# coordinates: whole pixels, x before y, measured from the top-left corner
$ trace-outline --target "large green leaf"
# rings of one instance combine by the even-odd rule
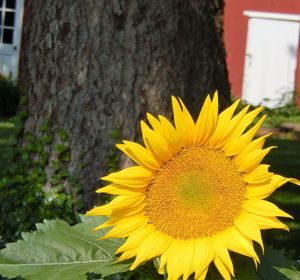
[[[23,240],[8,244],[6,248],[0,251],[0,275],[8,277],[15,277],[19,275],[29,280],[52,280],[56,279],[65,280],[77,280],[86,279],[86,272],[93,272],[105,276],[125,271],[129,268],[129,264],[112,264],[115,259],[114,254],[115,250],[122,244],[121,240],[112,239],[106,240],[97,240],[97,237],[102,234],[101,231],[96,234],[91,231],[93,227],[104,222],[103,218],[87,218],[83,217],[81,223],[71,227],[65,222],[61,220],[56,220],[46,221],[42,224],[36,224],[37,231],[30,233],[22,233]]]
[[[299,280],[300,278],[300,271],[296,270],[296,268],[295,267],[285,268],[279,268],[275,267],[275,269],[277,269],[280,273],[286,277],[286,279],[293,280]]]

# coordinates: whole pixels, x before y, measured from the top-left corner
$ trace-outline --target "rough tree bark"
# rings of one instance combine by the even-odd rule
[[[47,117],[51,119],[51,130],[54,135],[58,128],[64,129],[70,138],[71,161],[68,167],[71,173],[79,179],[83,188],[85,201],[90,206],[94,204],[94,191],[97,178],[106,172],[107,154],[114,144],[110,136],[111,132],[116,129],[120,130],[123,139],[136,139],[139,119],[143,119],[147,111],[154,113],[170,111],[170,94],[181,96],[193,111],[197,112],[205,95],[219,89],[222,105],[229,101],[229,90],[223,41],[222,19],[224,0],[185,0],[145,1],[141,0],[83,1],[60,0],[44,1],[26,0],[20,67],[20,83],[27,88],[29,116],[25,124],[25,130],[38,134],[38,127]],[[49,163],[48,172],[52,171]]]

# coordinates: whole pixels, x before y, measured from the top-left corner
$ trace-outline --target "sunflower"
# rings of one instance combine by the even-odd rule
[[[300,181],[293,178],[286,178],[268,171],[269,165],[260,163],[273,147],[263,148],[267,135],[254,139],[253,138],[267,116],[263,116],[253,125],[254,120],[262,110],[262,106],[249,112],[249,105],[234,115],[239,100],[222,112],[218,114],[218,96],[216,92],[212,99],[207,97],[196,121],[194,121],[181,99],[172,97],[172,103],[175,127],[163,116],[156,117],[147,113],[148,125],[141,120],[141,127],[144,146],[134,142],[126,141],[116,146],[138,165],[108,175],[102,178],[111,184],[97,190],[98,193],[107,193],[117,196],[109,203],[91,210],[86,214],[94,216],[102,215],[110,217],[105,223],[95,228],[97,230],[108,227],[112,228],[102,238],[127,238],[125,242],[116,252],[119,256],[118,262],[136,257],[131,266],[131,270],[150,259],[160,257],[159,273],[168,273],[168,280],[175,280],[179,278],[187,279],[193,274],[194,279],[205,279],[210,263],[214,263],[224,279],[231,279],[235,272],[229,252],[232,251],[252,258],[257,266],[259,259],[253,247],[253,241],[257,242],[264,249],[260,230],[274,228],[289,230],[277,217],[292,217],[264,199],[288,181],[300,185]]]

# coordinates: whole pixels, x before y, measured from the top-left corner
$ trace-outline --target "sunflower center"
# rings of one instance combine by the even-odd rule
[[[234,219],[238,217],[241,211],[246,192],[246,185],[243,181],[243,175],[239,172],[231,159],[225,156],[222,151],[201,146],[186,148],[167,163],[156,173],[153,180],[146,193],[146,198],[145,215],[149,218],[149,222],[154,225],[156,229],[174,238],[183,239],[191,239],[213,235],[235,224]]]

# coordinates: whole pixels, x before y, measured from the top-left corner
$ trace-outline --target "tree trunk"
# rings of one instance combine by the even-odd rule
[[[55,146],[58,140],[57,131],[62,129],[69,137],[71,160],[68,164],[68,168],[72,175],[78,178],[83,188],[85,203],[89,207],[94,204],[94,192],[98,177],[107,172],[107,164],[115,141],[111,135],[112,131],[120,131],[123,139],[137,139],[139,120],[144,118],[147,111],[157,114],[170,112],[170,94],[181,96],[195,114],[197,113],[205,95],[219,89],[222,105],[229,102],[229,87],[226,68],[222,26],[223,0],[188,1],[178,0],[152,1],[130,0],[99,1],[95,0],[83,1],[60,0],[44,1],[26,0],[20,67],[20,82],[27,89],[29,115],[25,123],[25,131],[32,131],[36,136],[40,133],[38,128],[46,119],[50,119],[50,130],[55,136],[54,141],[49,150],[50,160],[54,158]],[[46,168],[51,174],[51,160]]]

